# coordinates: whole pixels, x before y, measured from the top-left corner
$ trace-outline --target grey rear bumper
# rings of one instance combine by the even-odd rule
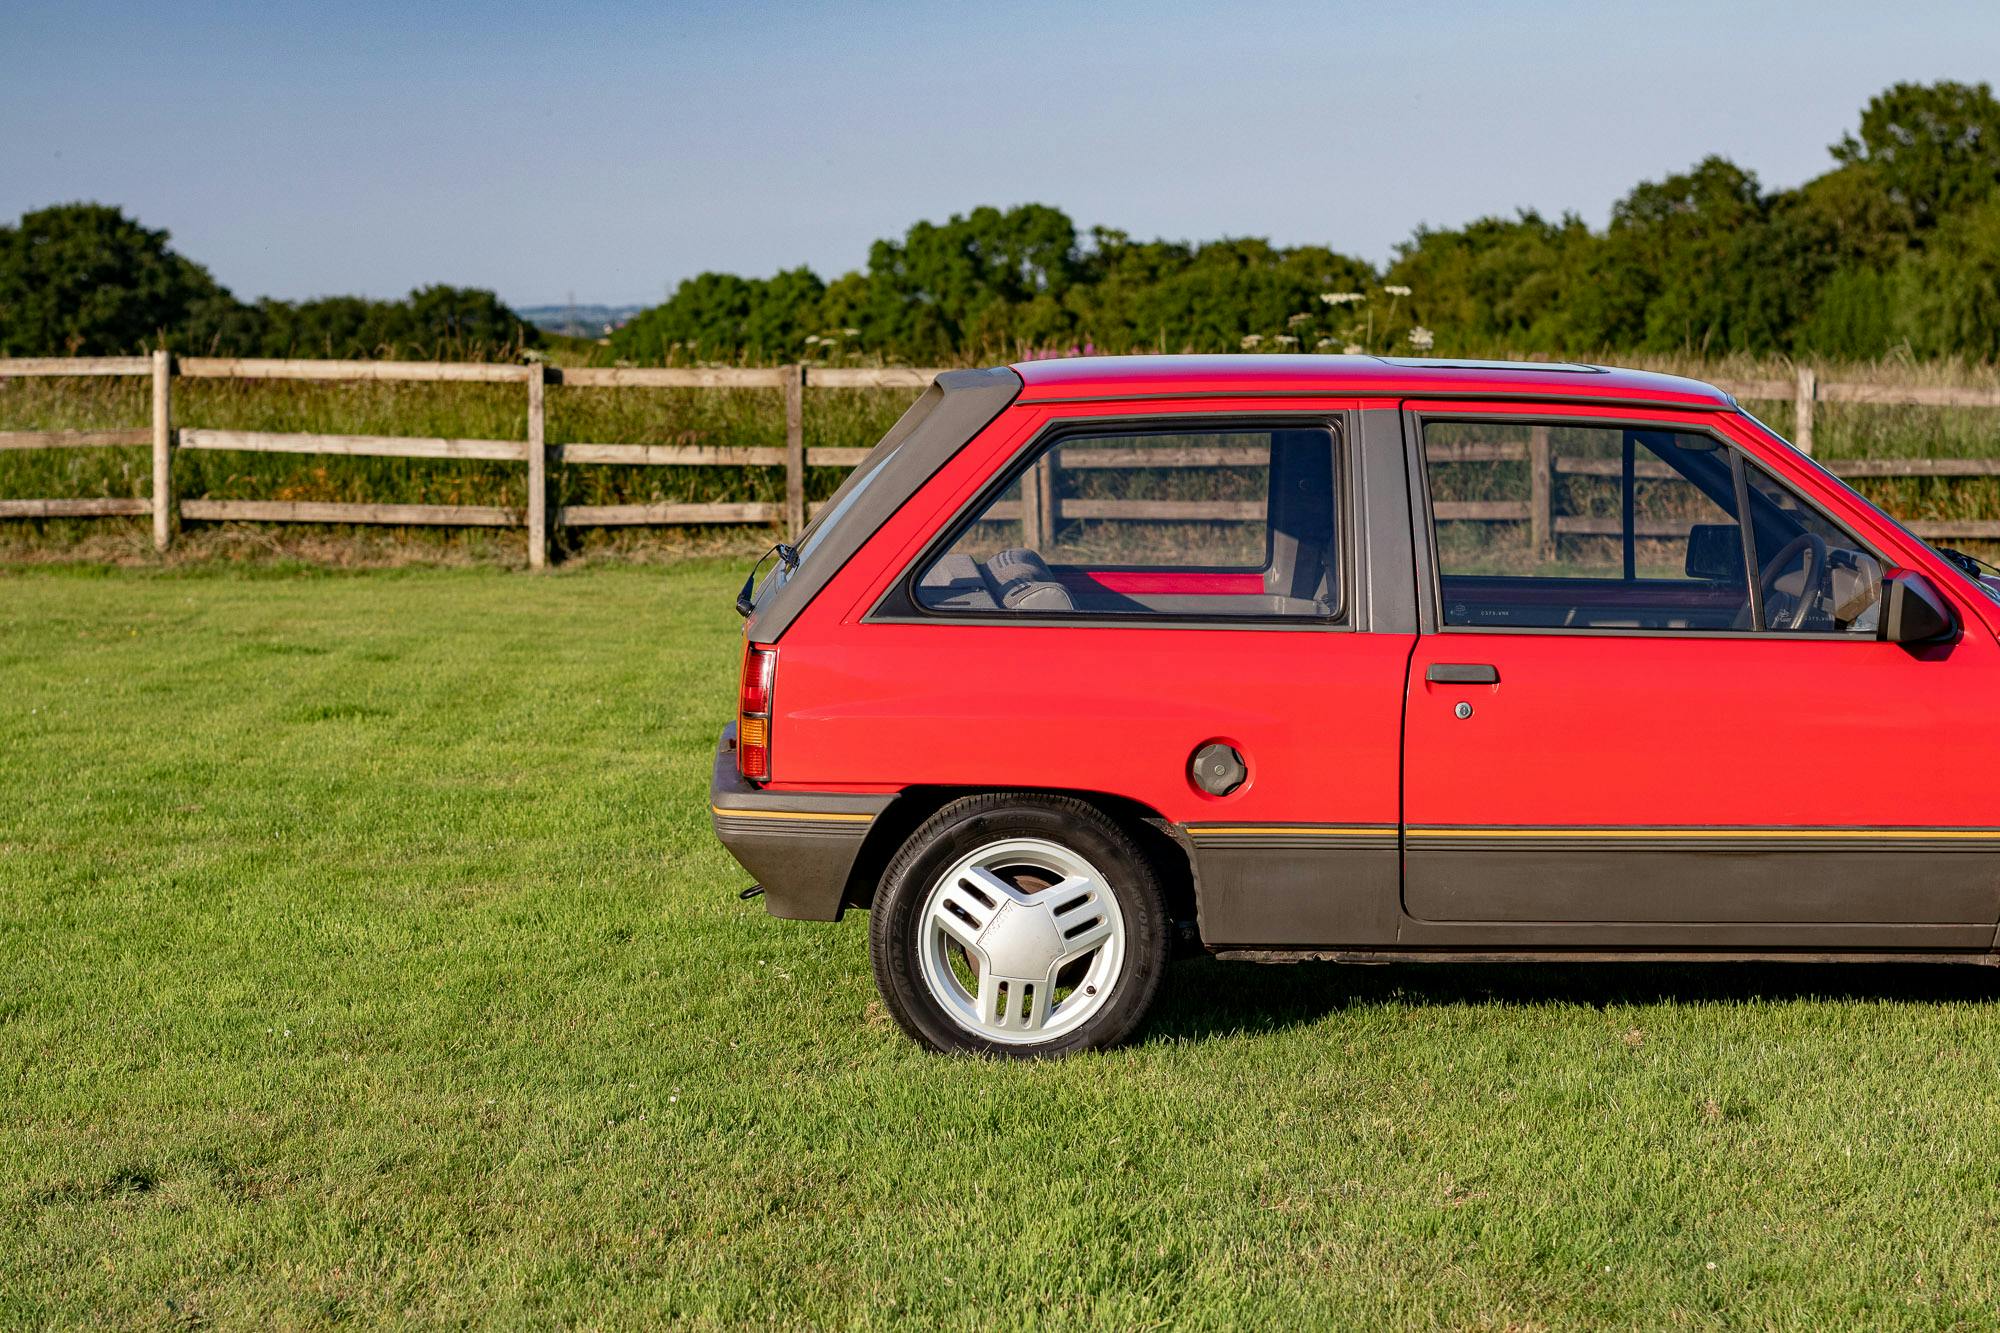
[[[732,723],[722,733],[714,758],[710,794],[711,820],[719,841],[764,889],[763,901],[769,913],[782,919],[839,920],[849,873],[876,816],[892,802],[891,794],[769,792],[745,781],[737,772],[735,753],[736,726]]]

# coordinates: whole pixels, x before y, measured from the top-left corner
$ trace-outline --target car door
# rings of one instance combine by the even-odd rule
[[[1455,944],[1986,949],[2000,913],[2000,838],[1985,790],[1999,738],[1991,702],[2000,683],[2000,650],[1974,617],[1952,643],[1913,650],[1875,637],[1888,551],[1858,536],[1804,468],[1788,478],[1782,457],[1753,458],[1719,417],[1638,412],[1616,418],[1552,409],[1454,410],[1435,404],[1405,417],[1417,506],[1423,630],[1408,675],[1404,780],[1406,941]]]
[[[1218,410],[1205,403],[1016,408],[972,443],[865,550],[845,597],[834,587],[807,623],[781,643],[777,696],[819,701],[806,715],[780,715],[772,730],[786,781],[810,785],[836,778],[878,789],[1067,790],[1115,799],[1129,815],[1156,818],[1195,858],[1202,937],[1213,945],[1297,946],[1392,941],[1400,915],[1399,784],[1403,677],[1415,635],[1406,483],[1396,413],[1388,409],[1380,468],[1360,450],[1352,405],[1307,399]],[[1396,606],[1372,595],[1371,567],[1386,565]],[[1371,550],[1370,532],[1394,547],[1385,557]]]

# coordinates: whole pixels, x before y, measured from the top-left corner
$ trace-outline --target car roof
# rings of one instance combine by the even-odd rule
[[[1603,400],[1709,410],[1733,410],[1734,398],[1711,385],[1679,376],[1574,363],[1485,361],[1365,356],[1289,355],[1210,355],[1098,356],[1024,361],[1011,366],[1026,385],[1022,401],[1106,397],[1136,397],[1228,394],[1271,395],[1296,393],[1404,397],[1474,397]]]

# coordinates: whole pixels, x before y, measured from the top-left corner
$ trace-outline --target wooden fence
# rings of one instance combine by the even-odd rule
[[[557,368],[544,365],[184,358],[157,351],[149,357],[0,359],[0,376],[149,376],[153,387],[150,425],[107,430],[0,431],[0,450],[151,445],[152,497],[0,500],[0,517],[37,519],[151,515],[155,547],[169,549],[180,520],[525,528],[530,566],[546,564],[552,527],[702,524],[781,524],[795,535],[807,519],[806,467],[852,467],[868,456],[868,447],[805,448],[803,424],[807,388],[923,388],[938,371],[913,368]],[[172,381],[188,379],[506,383],[524,386],[525,439],[514,440],[255,432],[174,426]],[[175,449],[521,462],[527,469],[527,507],[176,499],[170,460]],[[546,395],[549,389],[673,388],[774,390],[785,397],[785,437],[782,445],[731,447],[605,442],[545,443]],[[547,468],[552,464],[783,467],[785,502],[548,506]],[[1817,402],[2000,408],[2000,391],[1819,382],[1814,371],[1802,368],[1795,379],[1721,382],[1717,386],[1746,401],[1793,401],[1795,409],[1794,443],[1811,454]],[[1439,518],[1529,523],[1538,545],[1564,534],[1596,535],[1606,520],[1551,516],[1554,477],[1601,469],[1602,461],[1552,457],[1544,432],[1528,444],[1458,446],[1530,463],[1530,500],[1439,504]],[[1046,517],[1228,519],[1252,517],[1239,502],[1064,500],[1041,496],[1034,506]],[[1841,459],[1829,464],[1845,477],[2000,477],[2000,458],[1968,459]],[[2000,519],[1913,524],[1922,537],[2000,540]],[[1239,461],[1191,448],[1173,466],[1216,467]]]

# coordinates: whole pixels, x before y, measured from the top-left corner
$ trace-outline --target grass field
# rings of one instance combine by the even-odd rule
[[[0,1323],[15,1326],[313,1326],[338,1322],[976,1327],[1996,1327],[2000,1311],[2000,986],[1984,972],[1790,968],[1366,968],[1177,964],[1138,1045],[1061,1064],[1014,1067],[922,1056],[884,1017],[867,978],[864,922],[780,924],[734,898],[745,879],[709,836],[703,798],[710,747],[731,706],[736,566],[694,564],[525,576],[498,571],[0,572]]]

